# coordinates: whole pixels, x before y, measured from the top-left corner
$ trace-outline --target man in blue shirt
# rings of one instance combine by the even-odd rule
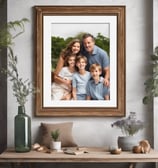
[[[88,60],[87,69],[88,71],[91,64],[93,64],[97,63],[98,64],[102,67],[102,70],[104,78],[104,84],[107,86],[111,85],[110,84],[109,79],[110,81],[110,70],[109,66],[110,62],[109,58],[107,54],[104,50],[99,47],[95,45],[95,40],[93,36],[93,35],[86,33],[88,34],[84,34],[82,38],[83,47],[82,54],[86,56]]]

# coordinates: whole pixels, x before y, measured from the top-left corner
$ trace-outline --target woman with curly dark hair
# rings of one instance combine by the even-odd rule
[[[52,77],[54,82],[59,83],[59,84],[63,83],[63,80],[60,76],[59,78],[59,73],[64,66],[68,66],[66,65],[67,59],[67,57],[70,55],[75,54],[76,56],[80,54],[81,44],[80,40],[78,39],[73,39],[67,46],[66,48],[61,51],[58,61],[57,66],[54,72],[53,73],[53,77]],[[72,81],[68,80],[66,81],[68,85],[72,83],[70,82]]]

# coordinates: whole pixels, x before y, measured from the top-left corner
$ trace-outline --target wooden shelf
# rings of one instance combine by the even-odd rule
[[[32,151],[25,153],[17,153],[12,149],[8,149],[0,155],[0,162],[21,162],[19,163],[26,162],[53,162],[58,162],[81,163],[89,163],[93,162],[98,163],[118,163],[123,162],[127,163],[144,162],[158,162],[158,152],[153,150],[151,150],[151,152],[147,154],[135,154],[131,152],[121,152],[121,154],[117,155],[109,154],[111,153],[107,151],[102,148],[87,148],[88,153],[85,153],[76,155],[72,155],[66,154],[62,152],[56,152],[52,151],[51,153],[44,153],[42,152]]]

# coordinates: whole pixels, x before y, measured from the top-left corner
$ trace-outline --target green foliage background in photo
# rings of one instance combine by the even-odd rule
[[[52,70],[53,72],[56,67],[57,63],[57,62],[59,58],[61,52],[67,45],[72,39],[77,38],[81,40],[82,39],[82,35],[86,32],[82,32],[77,35],[78,36],[73,37],[69,37],[65,39],[63,37],[59,37],[58,35],[58,37],[52,36],[51,39],[51,58]],[[110,45],[109,47],[110,43],[110,39],[104,36],[100,33],[99,32],[95,38],[95,44],[107,52],[109,56],[110,51],[109,53]]]

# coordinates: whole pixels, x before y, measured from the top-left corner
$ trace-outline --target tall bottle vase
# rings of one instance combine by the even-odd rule
[[[14,135],[15,151],[18,152],[29,152],[31,149],[31,120],[30,116],[26,115],[25,111],[25,107],[23,106],[18,106],[18,114],[15,116],[14,121]]]

